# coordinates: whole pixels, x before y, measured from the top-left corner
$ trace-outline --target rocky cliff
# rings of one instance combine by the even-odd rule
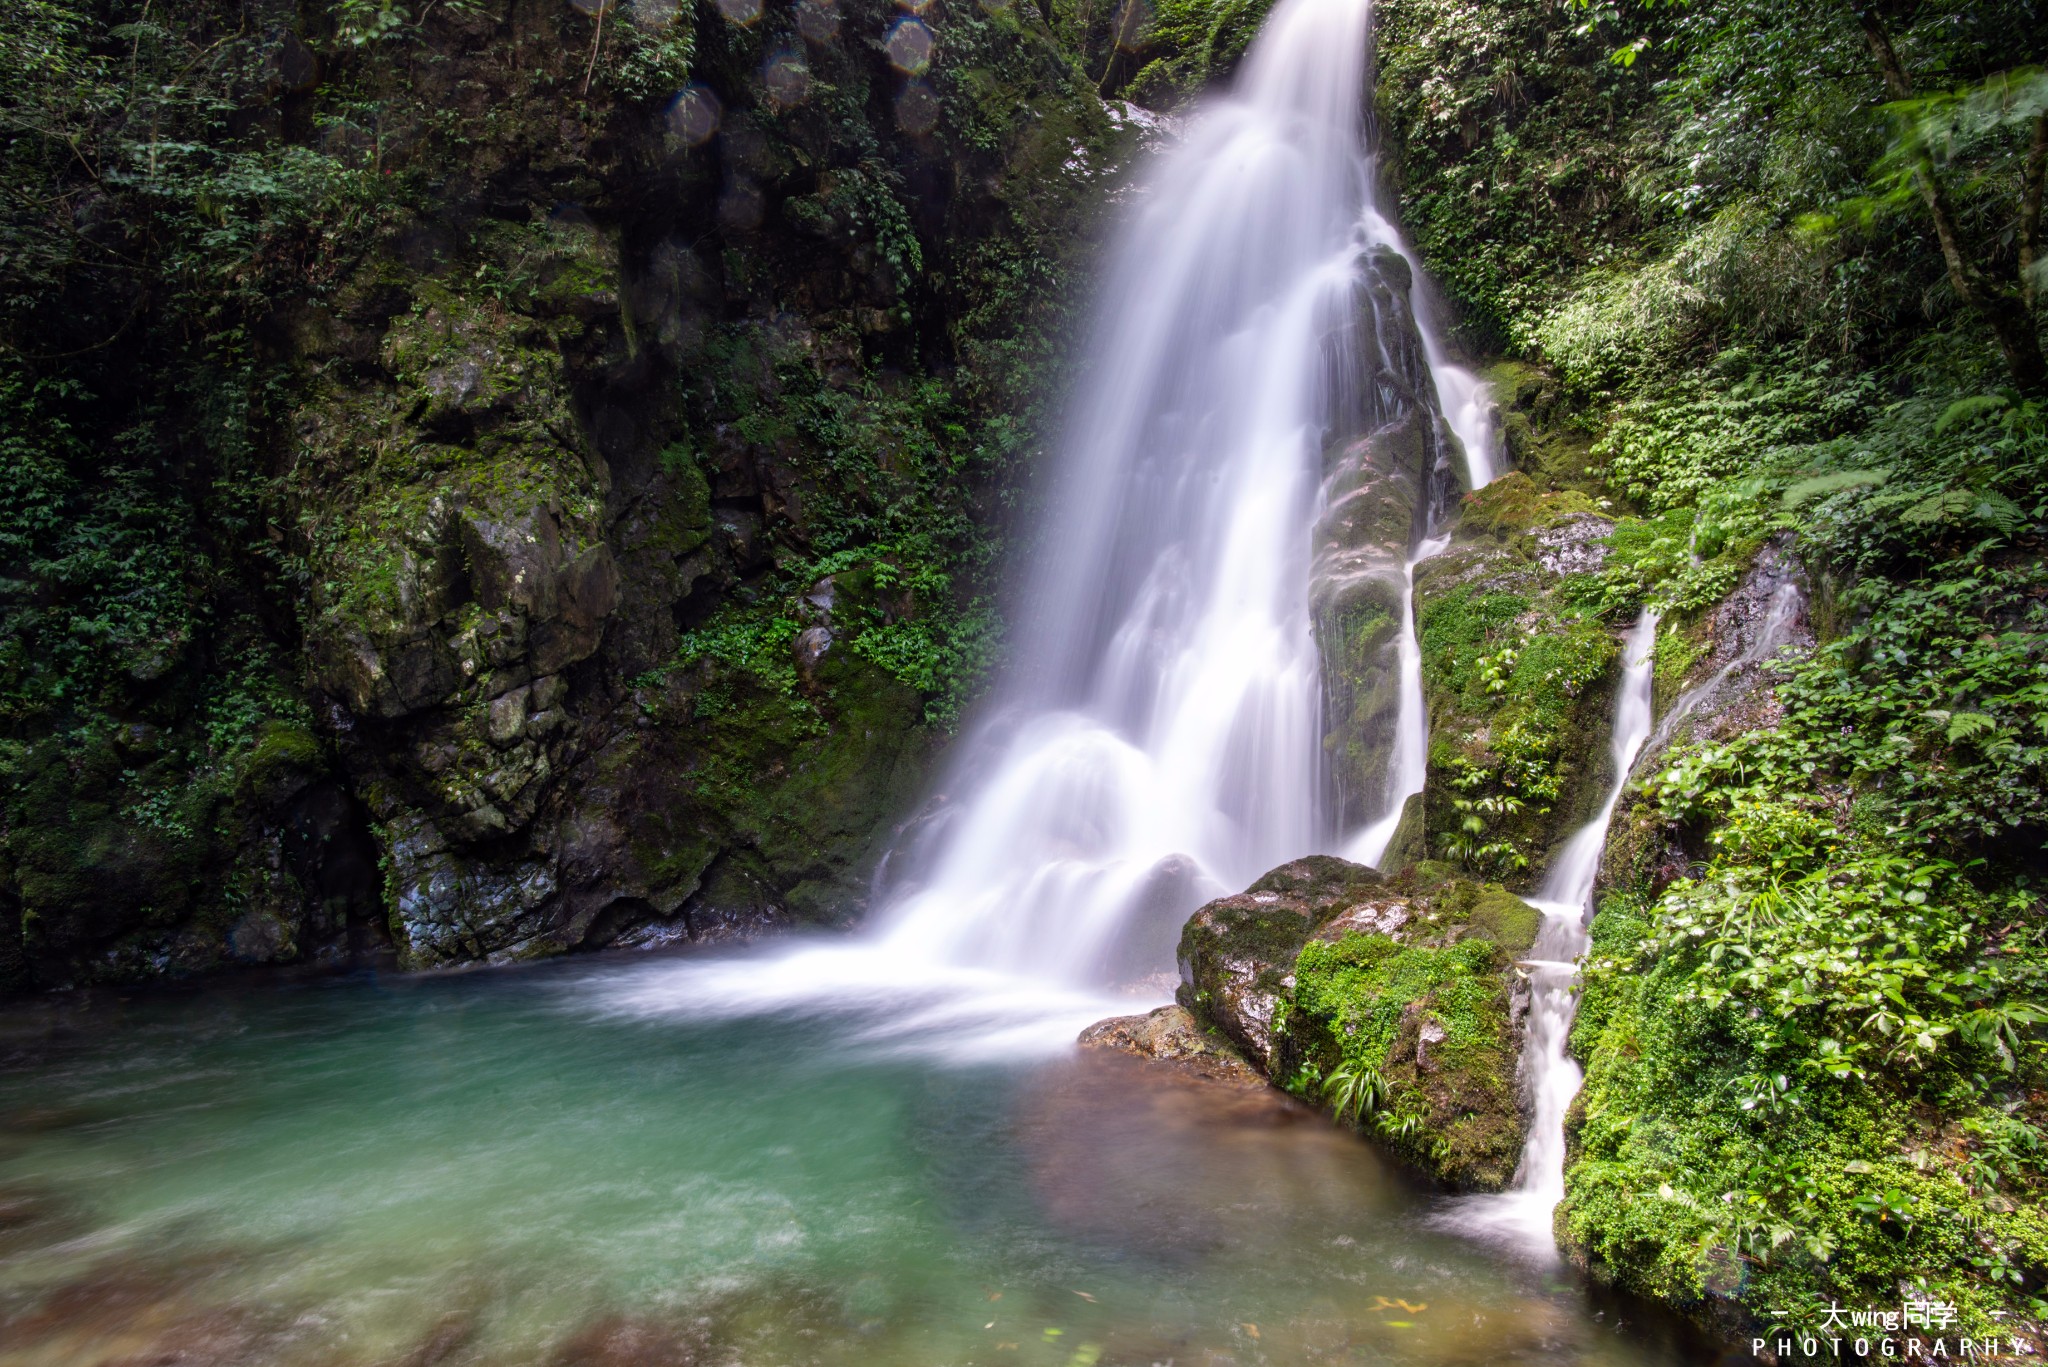
[[[917,18],[876,3],[589,5],[543,0],[334,5],[190,3],[180,6],[32,7],[50,76],[10,47],[12,112],[76,142],[79,158],[21,157],[18,179],[60,186],[59,208],[10,201],[11,258],[10,336],[47,338],[4,359],[15,471],[7,488],[5,742],[0,861],[8,981],[22,987],[331,956],[388,943],[411,965],[848,919],[859,911],[870,863],[1000,636],[990,584],[1068,309],[1068,266],[1092,238],[1128,139],[1029,8],[962,6]]]

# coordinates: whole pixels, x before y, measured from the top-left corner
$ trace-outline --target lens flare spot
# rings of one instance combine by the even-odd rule
[[[801,0],[795,9],[798,31],[806,42],[822,45],[834,42],[839,33],[841,21],[835,0]]]
[[[890,64],[901,73],[913,76],[923,75],[930,68],[935,41],[932,31],[922,22],[914,18],[904,18],[897,21],[888,32],[883,45]]]
[[[762,78],[769,101],[778,108],[787,109],[804,101],[808,96],[810,88],[810,73],[800,52],[785,48],[772,54],[763,67]]]
[[[675,22],[680,9],[680,0],[631,0],[627,15],[636,26],[644,31],[652,32],[665,29]]]
[[[729,229],[747,231],[760,227],[764,214],[765,204],[761,189],[749,182],[741,181],[729,185],[721,194],[718,205],[718,215],[722,224]]]
[[[759,20],[763,12],[763,0],[714,0],[715,6],[725,19],[738,26],[750,26]]]
[[[722,118],[722,107],[716,96],[703,85],[692,85],[680,92],[671,103],[666,114],[667,125],[672,135],[691,147],[701,146],[717,134]]]
[[[911,80],[898,95],[895,104],[895,115],[899,128],[915,137],[931,133],[938,123],[940,112],[940,101],[930,86],[921,80]]]

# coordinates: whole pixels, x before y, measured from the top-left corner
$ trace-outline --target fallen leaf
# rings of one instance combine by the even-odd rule
[[[1097,1298],[1091,1294],[1084,1291],[1074,1290],[1073,1294],[1091,1303],[1097,1303]]]
[[[1255,1340],[1260,1339],[1260,1332],[1256,1324],[1248,1323],[1242,1323],[1240,1327],[1244,1329],[1248,1336]]]

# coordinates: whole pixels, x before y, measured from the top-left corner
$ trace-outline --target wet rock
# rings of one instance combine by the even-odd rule
[[[1260,1085],[1262,1078],[1229,1043],[1207,1029],[1183,1006],[1163,1006],[1143,1015],[1110,1018],[1084,1029],[1077,1042],[1084,1048],[1111,1050],[1176,1066],[1183,1071],[1208,1080],[1243,1086]]]
[[[1499,1190],[1512,1179],[1527,1125],[1516,1083],[1521,1017],[1527,1005],[1513,963],[1533,945],[1541,916],[1503,888],[1462,880],[1382,879],[1370,869],[1316,856],[1277,869],[1244,893],[1210,903],[1192,917],[1183,938],[1181,1003],[1193,1023],[1226,1035],[1249,1063],[1277,1084],[1307,1087],[1309,1100],[1321,1101],[1315,1083],[1342,1068],[1370,1068],[1387,1083],[1382,1116],[1366,1118],[1367,1131],[1437,1180],[1461,1190]],[[1093,1043],[1150,1056],[1176,1047],[1175,1022],[1146,1016],[1092,1026]]]
[[[706,1337],[696,1326],[617,1314],[596,1320],[581,1328],[560,1345],[549,1360],[553,1367],[691,1367],[709,1361]]]
[[[1220,1031],[1271,1077],[1278,1058],[1272,1032],[1275,1009],[1291,985],[1287,976],[1299,951],[1323,924],[1380,891],[1383,881],[1375,870],[1330,856],[1309,856],[1271,871],[1242,893],[1210,902],[1196,912],[1184,926],[1177,956],[1182,980],[1176,1000],[1204,1024]]]
[[[1447,512],[1457,487],[1456,442],[1442,416],[1409,300],[1412,273],[1401,255],[1382,247],[1370,254],[1351,315],[1328,340],[1326,361],[1341,396],[1339,437],[1324,453],[1323,512],[1313,533],[1312,608],[1325,681],[1326,753],[1337,789],[1339,826],[1351,830],[1384,810],[1388,765],[1399,704],[1398,646],[1406,603],[1406,566],[1412,549],[1430,525]]]
[[[1807,575],[1792,553],[1790,537],[1782,536],[1763,546],[1747,573],[1722,601],[1694,623],[1669,622],[1664,629],[1675,639],[1664,647],[1668,657],[1691,661],[1676,672],[1659,666],[1657,722],[1634,768],[1638,778],[1657,773],[1678,746],[1776,727],[1782,714],[1774,689],[1779,676],[1768,666],[1785,654],[1811,651],[1815,643]],[[1666,824],[1658,807],[1639,786],[1625,790],[1610,826],[1602,864],[1602,882],[1637,882],[1658,893],[1710,854],[1693,841],[1692,833]]]
[[[832,647],[834,638],[830,629],[824,626],[813,626],[805,629],[796,636],[793,645],[793,654],[800,679],[809,688],[816,688],[819,680],[819,667],[825,655]]]

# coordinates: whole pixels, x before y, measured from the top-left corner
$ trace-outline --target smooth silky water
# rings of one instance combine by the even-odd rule
[[[668,966],[644,960],[495,971],[438,979],[361,979],[36,1009],[7,1017],[0,1091],[0,1363],[639,1363],[852,1364],[1653,1363],[1673,1359],[1640,1331],[1591,1312],[1581,1291],[1426,1225],[1432,1204],[1352,1137],[1273,1093],[1212,1091],[1119,1056],[963,1061],[911,1046],[863,1009],[695,1023],[618,1011],[613,1002]]]

